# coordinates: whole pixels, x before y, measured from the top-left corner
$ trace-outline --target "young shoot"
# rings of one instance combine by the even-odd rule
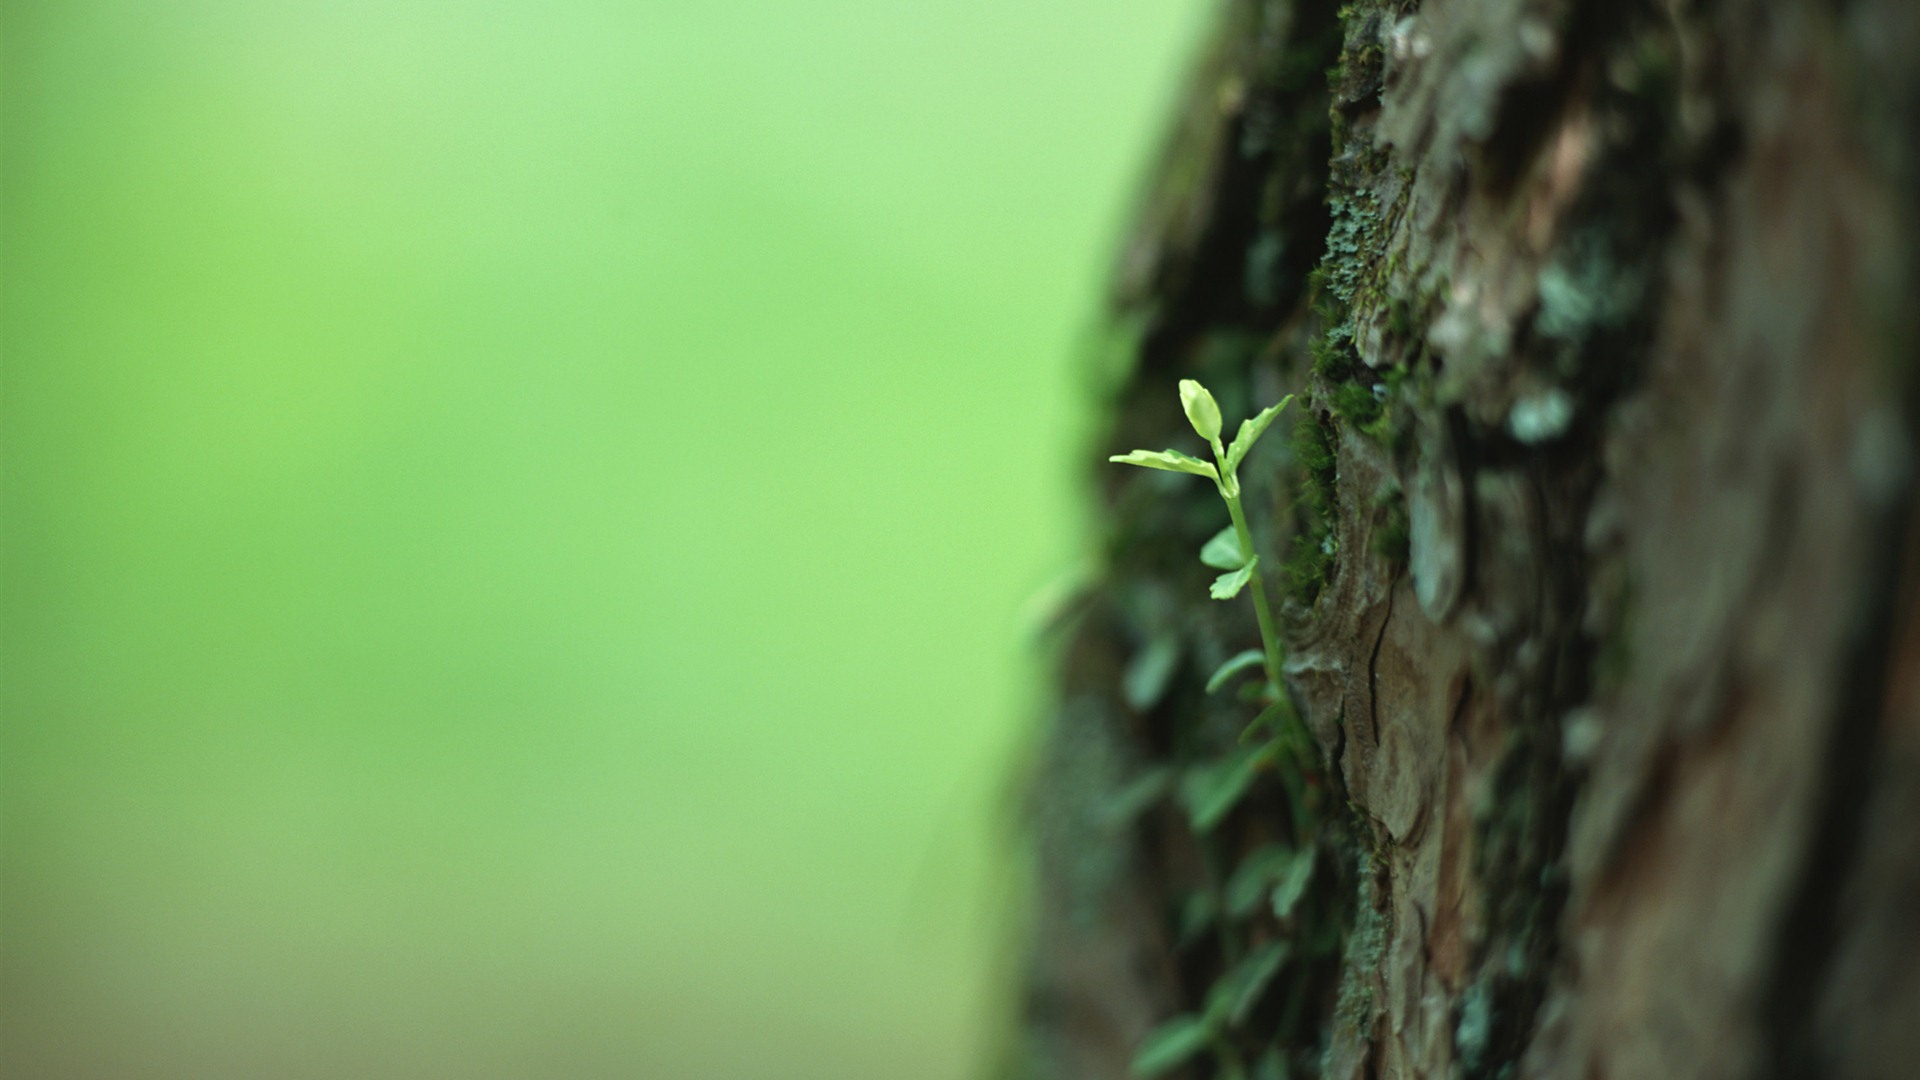
[[[1255,443],[1292,400],[1292,394],[1251,418],[1242,421],[1230,445],[1223,445],[1221,411],[1211,392],[1195,380],[1181,380],[1178,391],[1183,409],[1194,430],[1210,445],[1214,461],[1208,462],[1174,450],[1156,451],[1137,450],[1108,459],[1113,462],[1200,476],[1212,480],[1226,505],[1231,523],[1207,543],[1199,555],[1208,566],[1224,571],[1209,588],[1212,598],[1230,601],[1250,586],[1264,650],[1244,653],[1227,661],[1208,683],[1209,691],[1216,689],[1235,674],[1262,662],[1275,703],[1259,719],[1277,715],[1285,699],[1281,674],[1282,651],[1277,628],[1242,503],[1237,470]]]
[[[1291,395],[1240,424],[1231,444],[1223,444],[1221,411],[1211,392],[1193,379],[1179,383],[1180,401],[1190,424],[1211,449],[1212,462],[1175,451],[1136,451],[1108,459],[1114,462],[1204,477],[1214,482],[1231,519],[1199,552],[1203,563],[1222,572],[1209,589],[1214,599],[1231,600],[1250,588],[1263,647],[1229,658],[1207,681],[1206,692],[1213,693],[1244,672],[1264,666],[1267,688],[1265,707],[1243,734],[1243,743],[1269,730],[1272,741],[1187,767],[1178,785],[1196,835],[1204,836],[1225,818],[1261,771],[1272,765],[1288,801],[1293,845],[1273,845],[1262,859],[1243,864],[1227,882],[1228,903],[1244,914],[1268,897],[1275,917],[1294,935],[1233,958],[1232,952],[1245,947],[1229,945],[1230,967],[1208,995],[1204,1009],[1167,1019],[1144,1038],[1133,1059],[1132,1074],[1144,1080],[1163,1077],[1211,1050],[1218,1075],[1244,1078],[1248,1071],[1231,1035],[1243,1027],[1294,949],[1311,940],[1302,910],[1317,856],[1316,820],[1306,780],[1316,763],[1317,749],[1289,703],[1282,680],[1282,646],[1245,511],[1237,470],[1257,441],[1292,400]],[[1307,967],[1300,966],[1289,1014],[1304,1000]],[[1260,1071],[1284,1070],[1284,1059],[1275,1055]],[[1282,1021],[1290,1029],[1298,1019]]]

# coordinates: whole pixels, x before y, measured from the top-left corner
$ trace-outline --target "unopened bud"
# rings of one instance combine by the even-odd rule
[[[1211,444],[1217,442],[1220,436],[1222,423],[1220,411],[1216,401],[1209,391],[1195,380],[1187,379],[1179,382],[1179,392],[1182,405],[1186,415],[1196,432]]]

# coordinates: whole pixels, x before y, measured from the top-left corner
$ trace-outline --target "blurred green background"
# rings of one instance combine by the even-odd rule
[[[1207,5],[1173,0],[426,3],[412,0],[96,3],[0,0],[0,1077],[14,1078],[363,1077],[957,1078],[978,1074],[1004,1011],[1014,892],[1003,828],[1010,764],[1040,700],[1019,607],[1075,553],[1075,452],[1086,417],[1069,358],[1095,307],[1108,253]]]

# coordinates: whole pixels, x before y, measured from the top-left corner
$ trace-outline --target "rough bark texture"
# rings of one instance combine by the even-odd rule
[[[1105,563],[1097,583],[1061,616],[1060,696],[1033,801],[1041,872],[1022,1074],[1053,1078],[1124,1077],[1144,1046],[1146,1071],[1188,1076],[1675,1078],[1920,1077],[1920,529],[1914,516],[1920,7],[1909,0],[1358,0],[1231,0],[1118,272],[1107,451],[1193,445],[1173,392],[1179,377],[1206,381],[1233,419],[1295,391],[1291,440],[1270,435],[1243,470],[1264,566],[1285,566],[1291,697],[1319,746],[1322,767],[1295,771],[1241,732],[1258,707],[1201,688],[1215,664],[1257,642],[1247,601],[1212,602],[1195,551],[1225,520],[1211,488],[1186,477],[1106,466],[1098,475]]]

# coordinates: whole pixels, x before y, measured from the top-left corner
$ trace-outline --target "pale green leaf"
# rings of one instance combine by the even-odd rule
[[[1219,823],[1243,797],[1259,771],[1270,760],[1271,747],[1241,747],[1219,760],[1190,768],[1182,779],[1181,796],[1195,832],[1206,833]]]
[[[1268,900],[1273,886],[1284,877],[1298,858],[1292,848],[1277,844],[1269,844],[1244,857],[1230,876],[1222,891],[1223,906],[1228,913],[1236,917],[1248,916],[1263,900]]]
[[[1153,707],[1163,696],[1179,664],[1181,653],[1178,637],[1168,634],[1163,634],[1153,639],[1131,659],[1122,677],[1123,697],[1134,710],[1143,712]]]
[[[1222,664],[1209,678],[1205,688],[1207,693],[1213,693],[1238,673],[1261,663],[1265,655],[1259,650],[1250,649],[1237,654]]]
[[[1216,600],[1225,600],[1235,598],[1248,582],[1258,561],[1257,557],[1239,569],[1219,576],[1210,588],[1210,595]]]
[[[1218,474],[1214,465],[1175,450],[1159,451],[1136,450],[1124,455],[1109,457],[1110,462],[1134,465],[1158,470],[1187,473],[1218,480]]]
[[[1254,719],[1254,723],[1246,724],[1246,730],[1240,731],[1240,742],[1254,742],[1266,728],[1273,728],[1273,734],[1281,734],[1281,723],[1295,711],[1291,703],[1285,697],[1278,701],[1272,701]]]
[[[1297,906],[1311,880],[1314,867],[1314,852],[1312,848],[1303,849],[1277,885],[1272,896],[1273,909],[1277,918],[1289,918]]]
[[[1221,435],[1222,420],[1218,404],[1209,391],[1195,380],[1186,379],[1179,382],[1179,394],[1183,409],[1195,431],[1210,443],[1215,443]]]
[[[1290,947],[1285,941],[1275,941],[1253,951],[1220,978],[1209,995],[1207,1013],[1214,1022],[1237,1026],[1244,1022],[1289,957]]]
[[[1132,1063],[1132,1075],[1142,1080],[1160,1076],[1184,1064],[1208,1045],[1214,1034],[1213,1026],[1203,1016],[1183,1015],[1171,1019],[1158,1026],[1145,1037]]]
[[[1226,466],[1229,473],[1237,469],[1255,443],[1275,419],[1293,399],[1293,395],[1288,395],[1275,405],[1242,422],[1227,452]]]
[[[1235,526],[1229,525],[1213,536],[1201,549],[1200,558],[1205,565],[1222,570],[1238,570],[1248,562],[1248,553],[1241,546]]]

